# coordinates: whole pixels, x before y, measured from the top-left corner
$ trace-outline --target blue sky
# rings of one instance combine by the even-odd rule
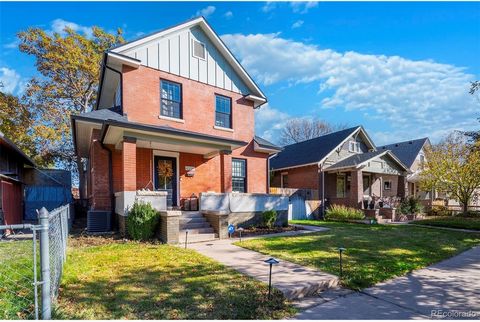
[[[476,118],[480,116],[480,100],[468,94],[469,82],[480,78],[480,3],[304,3],[226,2],[101,3],[2,3],[0,5],[0,80],[6,85],[4,89],[20,95],[28,78],[36,74],[33,58],[18,52],[15,34],[32,26],[58,31],[68,24],[81,32],[88,33],[94,24],[108,30],[123,29],[127,40],[173,25],[198,15],[204,15],[268,96],[269,103],[258,111],[256,117],[257,133],[273,141],[277,140],[279,131],[290,117],[317,117],[333,123],[365,126],[377,144],[428,136],[435,141],[450,131],[479,128]]]

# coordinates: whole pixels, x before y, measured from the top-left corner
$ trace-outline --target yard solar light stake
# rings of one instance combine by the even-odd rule
[[[343,274],[342,259],[342,254],[344,250],[345,252],[346,248],[342,247],[340,247],[338,248],[339,252],[339,256],[340,268],[340,277],[341,279]]]
[[[280,262],[272,257],[264,261],[264,262],[269,264],[269,286],[268,297],[270,300],[271,296],[271,284],[272,270],[272,266],[279,263]]]
[[[188,234],[188,230],[186,230],[185,233],[185,249],[187,249]]]
[[[244,229],[241,227],[239,229],[238,227],[239,236],[239,240],[241,243],[242,239],[242,233]]]

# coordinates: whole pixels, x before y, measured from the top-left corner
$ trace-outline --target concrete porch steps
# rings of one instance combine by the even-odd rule
[[[185,244],[186,231],[188,230],[187,244],[194,243],[210,241],[218,239],[218,234],[214,233],[214,230],[200,211],[182,211],[179,221],[180,228],[179,235],[179,240],[180,244]]]

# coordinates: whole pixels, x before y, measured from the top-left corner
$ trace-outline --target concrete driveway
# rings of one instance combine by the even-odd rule
[[[306,310],[297,315],[296,319],[414,319],[437,318],[457,319],[461,318],[480,319],[480,247],[476,247],[461,254],[424,269],[418,270],[403,277],[400,277],[364,290],[337,297]],[[437,315],[431,315],[436,309]]]

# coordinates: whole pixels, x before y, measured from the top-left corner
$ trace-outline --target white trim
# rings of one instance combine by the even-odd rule
[[[287,167],[275,169],[272,169],[273,172],[277,172],[278,171],[291,169],[296,168],[305,167],[313,165],[318,165],[318,162],[315,162],[313,163],[298,165]]]
[[[177,188],[177,207],[180,207],[180,184],[179,163],[179,159],[180,153],[178,152],[167,151],[161,150],[152,150],[152,167],[151,171],[152,175],[152,180],[153,190],[155,190],[155,170],[154,157],[157,156],[172,157],[176,159],[176,166]]]
[[[113,52],[107,52],[107,57],[112,59],[113,61],[111,62],[117,62],[121,64],[127,65],[132,67],[137,68],[141,65],[141,62],[138,60],[130,57],[126,57],[117,53]]]
[[[179,123],[185,123],[185,120],[184,119],[180,119],[166,116],[160,115],[159,114],[158,118],[161,119],[169,121],[171,121]]]
[[[155,33],[151,35],[126,44],[113,49],[111,52],[115,52],[117,53],[124,52],[130,49],[149,42],[153,40],[174,32],[184,29],[193,27],[197,25],[204,31],[206,35],[212,42],[219,52],[224,56],[226,60],[239,75],[249,88],[254,90],[259,97],[266,99],[265,95],[255,83],[240,63],[238,62],[230,51],[219,37],[211,28],[203,17],[199,17],[168,29]]]
[[[219,126],[214,125],[213,127],[214,129],[224,131],[233,133],[234,131],[233,129],[229,128],[227,128]]]
[[[192,38],[192,47],[191,45],[192,51],[192,57],[205,61],[207,60],[207,51],[206,44],[196,39]],[[194,42],[197,42],[203,45],[204,52],[205,58],[200,57],[195,55],[194,52]]]

